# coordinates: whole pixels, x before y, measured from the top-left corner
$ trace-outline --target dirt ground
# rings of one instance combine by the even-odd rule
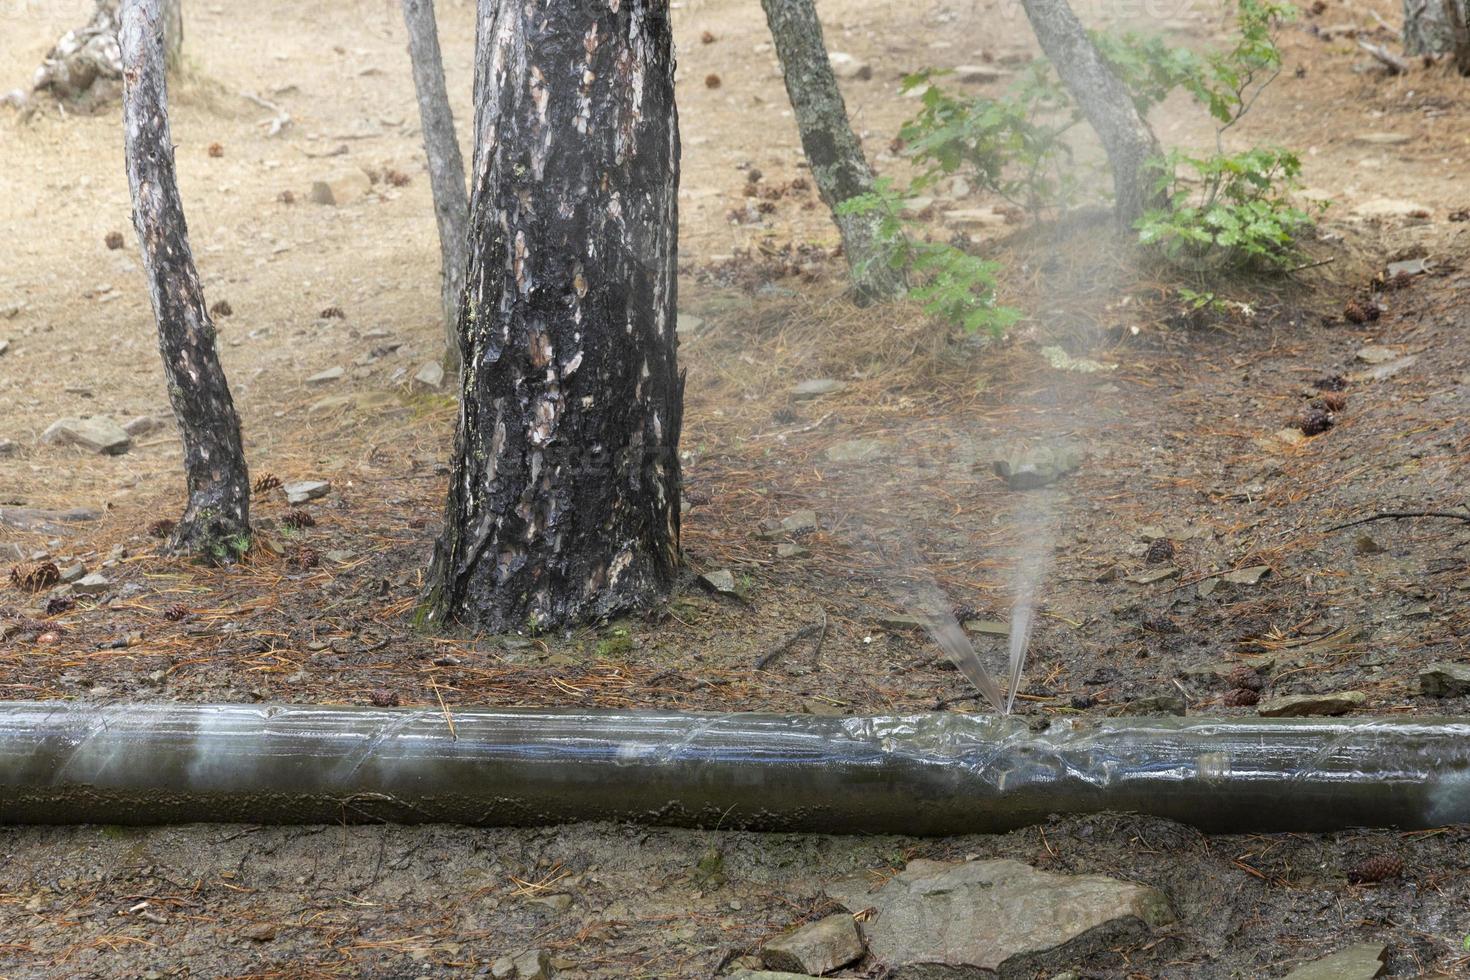
[[[965,618],[1006,619],[1024,546],[1044,530],[1051,558],[1019,711],[1034,715],[1158,712],[1165,697],[1193,714],[1233,715],[1220,674],[1249,664],[1273,694],[1361,691],[1364,714],[1470,714],[1470,699],[1422,698],[1416,676],[1429,662],[1466,660],[1469,525],[1451,520],[1401,520],[1328,530],[1379,511],[1463,509],[1470,444],[1470,315],[1466,315],[1470,88],[1438,67],[1386,76],[1343,29],[1391,44],[1371,14],[1397,21],[1394,0],[1335,0],[1285,32],[1286,70],[1232,141],[1285,142],[1303,150],[1309,191],[1334,199],[1311,250],[1315,266],[1281,282],[1230,282],[1220,292],[1249,308],[1200,318],[1182,315],[1171,278],[1112,247],[1106,228],[1081,216],[1049,229],[1002,229],[978,246],[1003,264],[1002,296],[1027,314],[1006,342],[959,338],[906,304],[860,311],[843,300],[835,231],[802,176],[800,149],[756,4],[694,0],[676,8],[682,130],[681,310],[704,321],[680,347],[689,375],[685,429],[687,586],[665,611],[557,638],[424,638],[407,624],[439,518],[455,409],[448,395],[411,391],[405,380],[438,352],[438,248],[396,3],[186,5],[189,78],[175,89],[173,122],[183,194],[208,299],[233,308],[218,324],[253,475],[333,481],[309,528],[291,529],[279,490],[255,498],[261,547],[240,567],[212,570],[158,555],[148,525],[181,507],[180,448],[168,425],[114,458],[38,444],[58,416],[170,417],[132,234],[117,114],[0,113],[0,342],[0,435],[19,450],[0,459],[0,506],[93,509],[97,519],[30,532],[0,524],[0,543],[104,572],[113,593],[46,615],[34,595],[0,586],[0,694],[7,698],[254,700],[638,707],[855,713],[978,709],[923,635],[890,622],[914,583],[936,584]],[[0,830],[0,974],[13,977],[477,975],[501,955],[539,945],[572,977],[699,977],[823,908],[821,882],[853,873],[887,874],[913,857],[1011,856],[1054,870],[1108,873],[1161,887],[1180,919],[1149,942],[1096,955],[1075,968],[1092,977],[1261,977],[1360,940],[1388,944],[1390,976],[1470,972],[1470,844],[1464,830],[1212,837],[1166,821],[1114,816],[1066,820],[1001,836],[940,840],[831,838],[590,826],[525,831],[381,827],[58,828]],[[898,78],[919,67],[1012,62],[1033,50],[1023,16],[1010,2],[821,2],[830,47],[869,61],[873,78],[843,82],[851,113],[880,172],[903,173],[888,143],[915,104],[898,93]],[[84,19],[85,0],[0,4],[0,90],[22,84],[56,36]],[[1086,449],[1083,467],[1050,489],[1014,492],[990,470],[1019,448],[1062,443]],[[1218,3],[1116,4],[1111,13],[1204,45],[1222,36]],[[468,120],[473,4],[440,3],[450,88],[459,120]],[[1341,316],[1391,258],[1427,257],[1431,272],[1377,298],[1382,318],[1358,325]],[[1307,440],[1279,436],[1333,375],[1350,379],[1334,428]],[[307,203],[310,184],[356,170],[379,176],[370,192],[339,208]],[[1170,103],[1156,123],[1163,142],[1200,144],[1211,132],[1189,105]],[[1403,875],[1376,885],[1348,885],[1346,868],[1385,852],[1404,859]],[[1037,350],[1050,343],[1117,367],[1091,375],[1052,370]],[[1374,381],[1356,354],[1370,344],[1392,349],[1394,373]],[[696,573],[733,571],[740,600],[700,590]],[[840,393],[798,402],[789,389],[816,377],[844,381]],[[293,123],[275,138],[260,123],[271,115],[242,92],[281,104]],[[776,208],[753,213],[744,190],[754,168]],[[786,535],[768,524],[810,508],[818,527]],[[1216,573],[1269,567],[1256,584],[1223,584]],[[1176,554],[1150,565],[1145,540],[1163,534]],[[311,410],[323,397],[363,396],[341,411]],[[304,379],[336,365],[346,376],[318,387]],[[1146,585],[1129,579],[1162,566],[1178,574]],[[833,461],[857,439],[869,458]],[[720,856],[723,881],[698,870]]]

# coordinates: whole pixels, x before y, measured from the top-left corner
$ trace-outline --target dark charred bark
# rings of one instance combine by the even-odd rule
[[[459,371],[460,347],[457,337],[459,307],[464,280],[467,245],[468,202],[463,161],[448,100],[433,0],[402,0],[406,28],[441,247],[442,306],[446,336],[447,365],[455,374]]]
[[[230,561],[249,547],[249,485],[237,416],[215,346],[215,333],[192,257],[185,218],[177,186],[167,107],[160,0],[123,0],[119,36],[123,69],[126,163],[143,263],[158,326],[160,347],[171,401],[182,437],[188,494],[186,509],[170,541],[171,551],[196,553],[217,561]]]
[[[654,604],[672,590],[679,558],[679,459],[683,380],[677,368],[675,341],[678,141],[669,14],[665,0],[623,0],[601,5],[559,0],[533,6],[481,0],[473,189],[471,200],[467,280],[459,330],[464,361],[461,407],[443,534],[437,546],[421,617],[425,625],[495,632],[559,627]]]
[[[872,190],[874,177],[850,124],[844,100],[831,67],[813,0],[762,0],[807,160],[820,196],[833,213],[853,277],[855,295],[861,300],[892,297],[906,288],[901,273],[889,264],[887,252],[875,237],[877,218],[871,215],[837,215],[839,204]]]
[[[1102,143],[1113,171],[1115,190],[1115,215],[1120,225],[1129,229],[1144,212],[1165,203],[1157,182],[1153,164],[1163,155],[1154,133],[1138,111],[1127,90],[1104,60],[1066,0],[1022,0],[1023,7],[1041,46]]]

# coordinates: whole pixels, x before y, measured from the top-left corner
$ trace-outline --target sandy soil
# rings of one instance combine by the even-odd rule
[[[681,350],[688,369],[686,546],[691,573],[733,569],[744,603],[687,588],[663,614],[550,638],[420,638],[406,624],[437,524],[454,409],[448,397],[410,393],[401,380],[437,353],[437,248],[401,26],[393,3],[191,5],[190,75],[173,99],[181,184],[207,295],[234,308],[221,322],[222,355],[243,418],[252,473],[334,481],[309,530],[289,530],[278,491],[256,499],[263,548],[240,568],[209,570],[157,555],[147,525],[180,506],[179,447],[166,428],[117,458],[37,445],[39,434],[60,415],[169,416],[148,305],[133,248],[117,118],[40,113],[26,122],[0,114],[0,225],[9,233],[0,290],[0,435],[21,449],[0,462],[0,505],[96,508],[102,517],[59,534],[0,529],[0,543],[106,568],[119,594],[45,617],[30,594],[0,588],[0,693],[9,698],[363,701],[383,691],[407,703],[645,706],[826,712],[975,709],[962,683],[918,633],[884,625],[912,581],[934,582],[966,613],[1003,620],[1029,528],[1049,525],[1052,561],[1020,710],[1034,715],[1119,713],[1144,698],[1183,698],[1190,713],[1229,714],[1220,665],[1261,667],[1269,694],[1362,690],[1368,712],[1466,713],[1470,703],[1419,697],[1415,676],[1427,662],[1465,659],[1465,525],[1393,521],[1329,534],[1327,527],[1381,510],[1463,507],[1470,369],[1464,310],[1467,188],[1465,83],[1431,68],[1393,79],[1368,66],[1340,24],[1372,29],[1371,8],[1393,21],[1396,2],[1333,3],[1286,34],[1287,71],[1232,140],[1284,140],[1304,150],[1309,187],[1335,198],[1312,268],[1288,283],[1231,283],[1221,291],[1252,311],[1186,323],[1167,277],[1116,256],[1101,228],[1079,222],[982,244],[1006,267],[1002,292],[1028,314],[1009,342],[985,346],[954,337],[907,306],[858,311],[841,299],[835,232],[812,193],[785,192],[770,215],[747,213],[747,172],[776,188],[801,175],[799,144],[755,5],[705,0],[679,8],[683,308],[706,324]],[[1465,970],[1469,856],[1463,831],[1209,838],[1166,822],[1121,817],[1070,821],[1005,836],[941,841],[764,836],[591,827],[528,831],[380,828],[25,829],[1,832],[0,969],[6,976],[464,976],[531,944],[553,950],[570,976],[697,977],[821,908],[820,881],[921,856],[1002,855],[1147,881],[1165,889],[1181,923],[1160,941],[1079,963],[1085,976],[1266,977],[1351,941],[1384,941],[1396,977]],[[830,46],[870,61],[874,77],[844,83],[851,112],[880,171],[902,174],[888,142],[913,105],[896,91],[907,71],[1021,57],[1032,48],[1019,12],[998,2],[907,4],[822,2]],[[1273,437],[1302,411],[1314,380],[1364,369],[1354,354],[1374,343],[1418,358],[1387,380],[1351,384],[1334,429],[1294,445]],[[19,84],[86,2],[0,5],[0,89]],[[988,471],[1018,445],[1083,444],[1087,463],[1054,489],[1016,494]],[[1383,319],[1357,326],[1339,316],[1389,257],[1425,254],[1435,271],[1382,300]],[[456,116],[468,119],[472,4],[440,9]],[[305,203],[309,184],[355,169],[408,174],[339,209]],[[1196,3],[1147,19],[1199,44],[1219,35],[1216,5]],[[761,522],[815,509],[804,556],[780,559]],[[1051,341],[1119,366],[1099,376],[1052,372],[1035,348]],[[1405,859],[1403,876],[1376,886],[1348,886],[1343,869],[1385,851]],[[1200,143],[1210,132],[1188,105],[1170,103],[1157,123],[1164,142]],[[1153,528],[1174,541],[1176,578],[1138,585]],[[1364,221],[1354,209],[1380,197],[1422,203],[1426,217]],[[271,139],[244,91],[281,103],[294,124]],[[847,382],[841,394],[795,403],[790,386],[820,376]],[[378,397],[350,413],[311,414],[318,399],[351,392]],[[876,440],[874,460],[833,463],[827,450],[850,439]],[[1210,588],[1212,572],[1269,565],[1260,584]],[[723,885],[696,874],[711,848],[724,856]],[[825,621],[826,631],[755,667],[805,627]],[[337,364],[348,377],[321,388],[304,379]],[[573,896],[560,912],[528,900],[550,893]]]

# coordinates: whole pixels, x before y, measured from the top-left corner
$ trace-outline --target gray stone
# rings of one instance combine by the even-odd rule
[[[1388,132],[1364,132],[1353,136],[1353,142],[1364,145],[1392,146],[1405,144],[1411,141],[1412,137],[1407,134]]]
[[[676,315],[676,333],[682,337],[692,337],[704,332],[705,326],[704,318],[691,314],[681,312]]]
[[[1009,624],[1001,621],[978,619],[972,619],[964,622],[963,626],[966,631],[986,635],[1000,637],[1009,637],[1010,631]]]
[[[0,561],[20,561],[26,558],[26,552],[20,545],[9,542],[0,542]]]
[[[1280,695],[1260,703],[1257,710],[1260,715],[1266,717],[1292,717],[1341,715],[1360,707],[1366,702],[1366,695],[1358,690],[1319,694]]]
[[[719,570],[701,575],[700,578],[704,583],[717,592],[727,594],[733,594],[736,590],[736,583],[733,573],[729,570]]]
[[[1368,369],[1349,373],[1346,378],[1352,382],[1369,382],[1386,380],[1416,363],[1418,359],[1418,355],[1406,355],[1374,366]]]
[[[803,509],[794,512],[781,520],[780,525],[782,530],[788,533],[798,533],[814,531],[819,528],[819,519],[815,511],[811,509]]]
[[[850,54],[832,51],[827,54],[832,70],[836,77],[842,79],[868,80],[872,78],[873,72],[871,66],[866,62]]]
[[[554,912],[563,912],[569,909],[573,903],[573,897],[569,894],[560,893],[528,899],[526,904],[542,906]]]
[[[17,455],[19,451],[19,445],[10,439],[0,439],[0,457],[7,457]]]
[[[49,445],[76,445],[100,454],[122,454],[127,452],[131,445],[131,440],[127,432],[113,420],[105,416],[95,416],[87,419],[69,418],[59,419],[46,429],[41,438],[42,442]]]
[[[501,956],[491,965],[491,976],[497,980],[509,980],[515,976],[515,964],[513,959],[509,956]]]
[[[777,545],[776,553],[778,558],[787,559],[794,559],[808,556],[810,554],[809,550],[798,544],[788,542],[784,542]]]
[[[999,81],[1009,77],[1011,73],[1004,69],[988,65],[961,65],[953,69],[953,74],[958,82],[972,84],[984,84]]]
[[[1186,714],[1186,703],[1183,697],[1176,695],[1156,695],[1136,699],[1125,704],[1117,713],[1126,716],[1182,716]]]
[[[122,424],[122,428],[129,436],[137,438],[148,434],[162,427],[162,422],[148,415],[139,415]]]
[[[882,455],[885,447],[881,441],[873,439],[855,439],[836,443],[827,448],[826,456],[829,461],[839,463],[859,462],[872,460]]]
[[[1401,352],[1396,348],[1378,345],[1368,345],[1359,349],[1355,355],[1356,360],[1366,364],[1381,364],[1389,362],[1399,357]]]
[[[371,180],[360,170],[351,170],[314,182],[308,194],[308,199],[313,203],[329,206],[343,206],[367,194],[371,189]]]
[[[809,975],[775,971],[740,969],[725,975],[725,980],[813,980]]]
[[[1173,578],[1180,574],[1180,568],[1173,566],[1165,566],[1157,568],[1144,570],[1128,576],[1126,580],[1135,584],[1148,585],[1153,584]]]
[[[993,207],[945,210],[941,215],[945,224],[964,229],[973,229],[978,230],[987,228],[1004,227],[1007,223],[1006,215]]]
[[[63,583],[74,583],[83,578],[86,574],[86,568],[82,563],[78,562],[65,568],[60,571],[60,581]]]
[[[333,366],[310,376],[305,379],[306,384],[314,386],[328,384],[342,379],[346,371],[340,366]]]
[[[1040,446],[1013,454],[1007,458],[994,460],[991,467],[1014,490],[1029,490],[1047,486],[1079,468],[1082,462],[1082,452],[1074,447],[1062,445],[1058,446]]]
[[[1259,565],[1231,571],[1220,576],[1223,582],[1236,585],[1255,585],[1272,572],[1269,566]]]
[[[331,489],[330,481],[309,480],[307,481],[294,481],[283,485],[282,490],[286,497],[289,504],[297,505],[325,496]]]
[[[801,927],[766,944],[762,952],[762,964],[772,970],[793,972],[819,976],[840,968],[861,958],[865,952],[862,940],[852,915],[847,913],[838,913]]]
[[[435,391],[442,387],[445,377],[443,366],[437,361],[428,361],[419,367],[413,377],[413,385],[419,389]]]
[[[903,980],[925,980],[963,976],[983,970],[1018,976],[1059,969],[1096,950],[1135,940],[1174,919],[1162,894],[1152,888],[1099,875],[1060,875],[1041,871],[1016,861],[1005,859],[955,863],[915,860],[876,892],[869,893],[870,881],[860,877],[827,887],[828,894],[853,912],[875,907],[877,915],[863,925],[875,963]]]
[[[1470,665],[1451,663],[1437,663],[1423,670],[1418,676],[1419,690],[1422,695],[1432,697],[1454,697],[1470,694]]]
[[[1389,263],[1386,268],[1387,277],[1394,278],[1400,275],[1411,276],[1423,275],[1429,272],[1428,260],[1423,258],[1393,262]]]
[[[1399,199],[1377,198],[1358,204],[1353,210],[1354,215],[1368,219],[1422,219],[1430,213],[1429,209],[1417,202]]]
[[[810,400],[842,391],[846,386],[844,382],[833,379],[810,379],[800,383],[791,389],[791,396],[797,400]]]
[[[110,590],[112,585],[111,581],[99,573],[93,573],[83,577],[71,584],[74,594],[94,596],[103,594]]]
[[[0,356],[2,356],[9,351],[10,344],[10,340],[0,339]]]
[[[549,980],[556,974],[550,962],[550,955],[544,950],[539,950],[526,951],[513,959],[514,975],[518,980]]]
[[[1353,945],[1328,956],[1298,967],[1285,976],[1282,980],[1372,980],[1382,974],[1387,949],[1384,945],[1369,943]]]

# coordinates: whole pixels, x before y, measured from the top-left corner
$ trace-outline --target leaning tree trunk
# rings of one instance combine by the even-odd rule
[[[832,210],[854,280],[854,292],[861,301],[901,294],[905,285],[901,274],[889,264],[887,251],[876,238],[877,219],[872,215],[841,215],[836,212],[840,204],[872,190],[874,178],[858,139],[850,125],[844,101],[832,70],[813,0],[762,0],[809,167],[824,203]]]
[[[460,327],[464,364],[460,415],[443,534],[437,545],[421,617],[424,624],[497,632],[558,627],[653,604],[670,593],[679,561],[679,460],[683,381],[677,367],[675,333],[678,136],[667,0],[623,0],[606,4],[553,0],[534,5],[479,0],[483,59],[477,66],[477,139],[469,231],[470,253]]]
[[[1139,112],[1124,85],[1106,63],[1066,0],[1022,0],[1023,7],[1041,46],[1102,143],[1113,171],[1115,190],[1115,213],[1120,226],[1129,227],[1146,211],[1163,203],[1153,166],[1163,155],[1153,132]]]
[[[457,337],[459,306],[465,274],[468,203],[463,162],[448,99],[437,29],[433,0],[403,0],[403,11],[409,39],[409,49],[418,101],[441,247],[441,274],[443,315],[446,334],[447,366],[457,373],[459,369],[460,347]]]
[[[192,257],[184,215],[176,181],[173,146],[168,119],[160,0],[123,0],[119,34],[123,71],[126,163],[143,263],[158,325],[160,347],[171,400],[182,436],[188,495],[185,511],[170,540],[170,550],[195,553],[224,562],[242,554],[249,544],[249,485],[237,416],[215,346],[215,334]]]

